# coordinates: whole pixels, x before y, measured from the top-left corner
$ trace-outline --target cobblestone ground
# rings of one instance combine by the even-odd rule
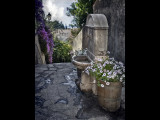
[[[97,104],[97,100],[96,96],[91,95],[82,93],[75,84],[77,79],[77,73],[76,69],[73,65],[72,63],[53,63],[55,64],[39,65],[35,65],[35,120],[125,120],[124,115],[125,117],[125,113],[124,109],[120,108],[117,112],[113,113],[110,113],[105,111]]]

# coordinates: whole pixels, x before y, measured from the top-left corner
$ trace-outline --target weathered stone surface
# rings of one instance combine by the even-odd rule
[[[48,67],[51,68],[49,67],[54,67],[54,65],[52,64],[47,64]]]
[[[45,71],[42,69],[36,69],[35,72],[36,74],[40,74],[41,73]]]
[[[97,117],[95,118],[91,118],[87,120],[109,120],[109,118],[105,117]]]
[[[58,69],[54,67],[48,69],[52,71],[53,70],[54,71]]]
[[[97,95],[97,82],[95,78],[96,77],[91,77],[90,80],[91,78],[92,90],[93,94],[96,95]]]
[[[77,36],[76,35],[76,39],[75,37],[73,41],[72,48],[73,52],[76,52],[74,51],[82,49],[82,29]]]
[[[106,18],[104,14],[89,14],[87,17],[86,24],[85,26],[82,30],[83,37],[82,38],[82,48],[84,49],[86,48],[90,51],[86,53],[88,54],[87,55],[93,60],[96,58],[93,56],[105,56],[106,54],[107,49],[108,45],[108,23]]]
[[[48,70],[43,72],[39,77],[36,77],[35,92],[35,120],[92,120],[96,119],[97,120],[101,119],[106,120],[120,120],[118,119],[124,120],[124,111],[122,110],[118,112],[115,114],[111,114],[105,111],[101,108],[99,107],[96,96],[92,96],[91,94],[86,94],[79,90],[76,85],[75,83],[75,79],[77,79],[77,72],[74,66],[70,63],[64,64],[66,63],[60,64],[54,64],[54,65],[57,69],[57,71],[53,71],[54,73],[53,75],[51,70],[50,73]],[[62,68],[63,67],[56,67],[60,65],[60,66],[63,66],[64,70],[64,72]],[[72,70],[71,67],[66,68],[66,66],[70,66],[68,65],[72,66]],[[46,76],[48,77],[43,77]],[[51,82],[46,82],[49,81]]]
[[[81,77],[80,89],[83,91],[90,92],[91,92],[92,88],[92,85],[90,80],[90,76],[88,75],[84,72],[82,72]]]
[[[36,33],[35,38],[35,64],[46,64],[45,57],[45,55],[41,52],[41,48],[39,42],[38,36]],[[35,29],[35,31],[36,31],[36,30]]]
[[[109,27],[108,32],[108,49],[111,53],[111,57],[112,55],[116,60],[121,61],[125,63],[125,0],[96,0],[96,1],[93,6],[93,13],[96,14],[104,14],[106,17],[107,18]]]
[[[122,91],[121,95],[122,93],[121,98],[121,106],[124,110],[125,108],[125,87],[122,87]]]

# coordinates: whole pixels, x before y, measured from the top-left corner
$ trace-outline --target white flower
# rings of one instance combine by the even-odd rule
[[[125,75],[125,74],[123,74],[122,76],[124,79]]]
[[[109,64],[109,61],[107,60],[106,59],[105,64]]]
[[[105,67],[106,65],[104,62],[103,66]]]
[[[117,75],[117,71],[115,71],[114,70],[113,75]]]
[[[111,78],[111,76],[107,76],[107,78]]]
[[[101,83],[101,87],[104,87],[103,83],[102,85]]]
[[[112,68],[115,69],[116,69],[116,65]]]
[[[110,82],[106,82],[106,85],[110,85]]]
[[[98,69],[99,68],[102,66],[98,65]]]
[[[123,82],[123,77],[120,77],[120,82]]]
[[[113,64],[112,60],[110,63],[111,64]]]
[[[114,58],[110,58],[110,60],[115,61]]]
[[[106,73],[106,69],[102,70]]]
[[[123,65],[123,63],[121,62],[118,63],[121,65]]]
[[[108,72],[108,75],[111,75],[112,73],[112,71]]]
[[[107,54],[110,54],[110,51],[107,51]]]
[[[91,71],[95,72],[97,70],[94,69]]]
[[[121,68],[119,67],[121,66],[117,66],[117,69]]]
[[[118,73],[121,74],[122,74],[121,70],[119,68]]]
[[[121,65],[120,64],[121,68],[125,67],[122,65]]]
[[[105,74],[104,72],[102,76],[106,76],[106,72]]]
[[[109,72],[109,70],[105,71],[108,72]]]
[[[103,73],[102,69],[101,71],[100,69],[100,73]]]
[[[117,76],[114,75],[112,75],[111,78],[113,79]]]

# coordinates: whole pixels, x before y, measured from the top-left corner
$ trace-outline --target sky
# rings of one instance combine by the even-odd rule
[[[61,22],[61,20],[63,24],[69,26],[67,25],[71,24],[71,22],[73,19],[73,17],[69,17],[66,15],[67,9],[68,6],[69,8],[72,2],[76,2],[78,0],[42,0],[43,2],[43,10],[45,14],[45,16],[50,12],[52,16],[51,17],[51,21],[57,20]]]

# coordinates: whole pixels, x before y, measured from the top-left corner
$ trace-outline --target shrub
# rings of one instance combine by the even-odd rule
[[[53,49],[53,63],[66,62],[71,62],[71,57],[70,52],[72,49],[71,45],[69,45],[69,43],[61,41],[57,39],[54,41],[54,45],[55,45]]]

